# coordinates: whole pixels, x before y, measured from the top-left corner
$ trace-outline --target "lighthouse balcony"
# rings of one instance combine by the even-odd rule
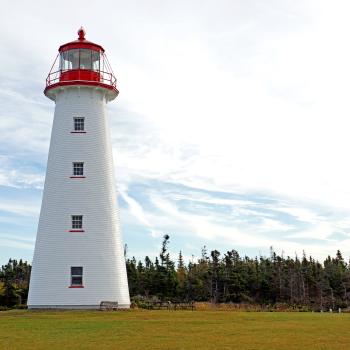
[[[112,89],[116,89],[116,79],[112,73],[103,71],[97,71],[82,69],[69,69],[67,70],[60,70],[49,73],[46,82],[46,89],[60,85],[70,85],[70,83],[76,84],[80,82],[85,84],[93,83],[90,85],[102,85],[105,87],[109,87]]]

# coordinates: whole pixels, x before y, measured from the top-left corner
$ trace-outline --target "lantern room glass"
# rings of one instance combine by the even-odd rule
[[[87,70],[100,71],[100,56],[101,58],[100,52],[88,49],[72,49],[60,53],[60,71],[75,70],[79,69],[83,70]]]

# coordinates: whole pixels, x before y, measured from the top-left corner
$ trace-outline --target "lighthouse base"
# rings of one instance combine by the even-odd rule
[[[36,309],[37,310],[57,309],[64,310],[98,310],[100,309],[100,305],[28,305],[28,309],[32,310]],[[130,308],[130,304],[126,304],[122,305],[118,305],[118,309],[128,309]]]

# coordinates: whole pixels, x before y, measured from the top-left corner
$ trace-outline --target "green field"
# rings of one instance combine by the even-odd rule
[[[350,314],[237,312],[227,311],[146,311],[140,310],[113,312],[85,311],[18,311],[0,312],[0,349],[51,349],[92,349],[96,350],[111,349],[131,350],[142,349],[162,350],[175,349],[221,349],[257,349],[261,350],[284,349],[350,349]]]

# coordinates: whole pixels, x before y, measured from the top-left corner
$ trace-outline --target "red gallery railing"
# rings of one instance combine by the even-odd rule
[[[70,69],[62,69],[58,59],[61,55],[57,55],[57,56],[46,79],[46,88],[47,88],[60,83],[64,83],[61,85],[67,85],[67,83],[72,82],[73,83],[84,82],[85,84],[90,82],[94,84],[99,83],[110,87],[116,89],[117,80],[113,72],[105,55],[101,53],[99,65],[97,65],[103,69],[86,69],[82,68]]]

